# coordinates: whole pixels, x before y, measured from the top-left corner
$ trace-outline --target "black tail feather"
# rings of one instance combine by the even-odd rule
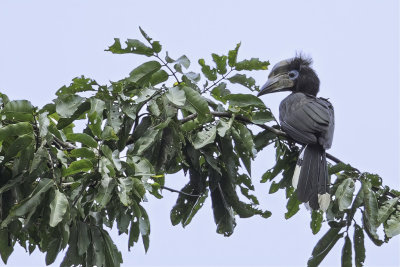
[[[329,178],[327,168],[326,156],[325,151],[321,145],[307,145],[305,149],[300,172],[297,188],[298,199],[303,202],[308,202],[310,206],[314,211],[320,208],[320,195],[324,195],[325,193],[329,193]]]

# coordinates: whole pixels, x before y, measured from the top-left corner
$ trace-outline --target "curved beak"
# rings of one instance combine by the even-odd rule
[[[275,76],[269,78],[266,83],[262,86],[257,96],[259,96],[258,97],[262,95],[276,92],[289,91],[291,90],[294,85],[294,83],[289,77],[287,73],[283,73],[285,74],[279,74]]]

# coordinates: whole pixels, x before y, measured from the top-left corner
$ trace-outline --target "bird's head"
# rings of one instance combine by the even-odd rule
[[[314,70],[311,68],[312,60],[311,58],[305,58],[300,55],[293,58],[280,61],[273,67],[269,75],[266,83],[262,86],[258,96],[270,93],[286,91],[298,92],[302,92],[308,94],[316,96],[319,90],[319,86],[320,82],[318,77]]]

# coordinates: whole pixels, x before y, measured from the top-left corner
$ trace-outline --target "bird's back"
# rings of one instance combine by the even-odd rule
[[[327,99],[319,98],[298,92],[291,94],[282,101],[279,108],[281,125],[284,131],[294,140],[303,144],[319,144],[326,149],[330,148],[332,144],[334,129],[334,112],[332,104]]]

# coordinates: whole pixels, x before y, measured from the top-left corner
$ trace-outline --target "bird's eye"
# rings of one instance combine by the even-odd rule
[[[299,71],[293,70],[288,73],[290,79],[292,79],[292,80],[297,78],[299,73],[297,72]]]

